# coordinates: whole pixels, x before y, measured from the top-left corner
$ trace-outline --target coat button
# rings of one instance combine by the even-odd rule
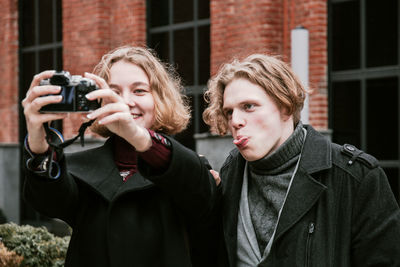
[[[349,145],[345,145],[345,149],[349,150],[350,151],[355,151],[355,148],[353,146]]]

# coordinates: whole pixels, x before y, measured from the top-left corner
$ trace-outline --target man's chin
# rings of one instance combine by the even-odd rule
[[[113,134],[106,126],[102,125],[99,124],[97,120],[90,126],[90,130],[95,133],[105,138],[107,138],[113,135]]]

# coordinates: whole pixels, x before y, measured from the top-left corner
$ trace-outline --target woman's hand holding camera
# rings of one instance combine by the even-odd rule
[[[22,101],[28,134],[28,141],[30,150],[34,153],[38,154],[45,153],[48,149],[48,145],[45,136],[46,136],[43,123],[66,118],[67,114],[55,113],[40,113],[40,109],[44,106],[53,103],[57,103],[62,101],[62,97],[59,95],[53,95],[59,93],[61,89],[59,86],[50,85],[40,86],[40,81],[51,77],[55,71],[44,71],[34,76],[29,89],[27,92],[26,96]]]

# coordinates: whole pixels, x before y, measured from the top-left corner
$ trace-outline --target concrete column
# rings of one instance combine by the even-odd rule
[[[309,34],[308,30],[301,26],[299,26],[292,30],[291,35],[291,64],[294,71],[299,77],[303,85],[308,89],[309,79]],[[307,93],[301,115],[301,119],[304,124],[309,124],[309,98]]]

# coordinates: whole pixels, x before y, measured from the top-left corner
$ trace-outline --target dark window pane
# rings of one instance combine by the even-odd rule
[[[350,81],[348,82],[337,82],[332,84],[333,94],[333,121],[332,119],[333,127],[333,141],[339,144],[350,143],[360,148],[361,144],[360,139],[360,129],[361,125],[360,120],[360,81]]]
[[[54,66],[54,69],[59,71],[63,70],[63,57],[62,48],[58,48],[56,52],[57,62],[56,61],[56,66]]]
[[[174,16],[173,23],[179,23],[193,20],[193,0],[174,0]]]
[[[20,95],[24,95],[27,91],[33,78],[33,77],[37,72],[35,68],[35,57],[34,53],[22,53],[21,56],[21,67],[22,65],[21,75],[20,80],[21,78],[22,94]]]
[[[199,44],[198,43],[199,51],[199,84],[204,85],[206,84],[210,76],[210,26],[204,26],[198,28],[198,34],[199,34],[198,38]]]
[[[360,24],[359,1],[350,1],[346,2],[338,3],[332,5],[332,70],[341,70],[359,68],[360,66]]]
[[[58,0],[55,2],[56,6],[56,31],[57,35],[56,37],[56,41],[62,41],[62,1],[60,0]]]
[[[191,113],[191,119],[189,124],[186,130],[180,133],[175,136],[176,140],[177,140],[184,145],[189,148],[193,150],[195,150],[195,141],[193,137],[195,132],[194,127],[193,121],[194,115],[194,111],[192,108]],[[188,95],[188,100],[191,107],[193,107],[194,103],[193,102],[193,97],[192,95]]]
[[[35,41],[34,39],[35,35],[35,32],[33,27],[34,23],[34,2],[35,1],[32,0],[28,1],[22,1],[21,4],[21,11],[20,13],[22,21],[21,20],[22,26],[21,39],[22,41],[21,46],[24,47],[34,45]],[[26,25],[30,25],[32,27],[26,27]]]
[[[185,85],[194,85],[194,50],[193,33],[193,29],[187,29],[174,32],[174,62],[178,72],[181,76]]]
[[[149,43],[149,47],[153,48],[157,53],[160,59],[161,59],[166,62],[169,62],[170,59],[169,54],[169,36],[168,32],[164,32],[162,33],[152,34],[150,37]]]
[[[387,176],[392,190],[398,203],[400,204],[400,188],[399,173],[399,169],[395,168],[385,168],[384,170]]]
[[[147,2],[149,6],[150,10],[149,14],[150,26],[153,27],[161,26],[170,24],[169,23],[169,7],[168,0],[149,0]]]
[[[201,19],[209,18],[210,16],[210,3],[209,1],[201,0],[199,1],[198,2],[198,18]]]
[[[380,160],[388,160],[399,159],[398,150],[399,130],[398,132],[399,125],[398,124],[399,118],[398,109],[399,111],[398,94],[398,78],[385,78],[383,79],[367,80],[367,152],[373,155]]]
[[[62,41],[62,16],[61,18],[62,9],[61,0],[29,0],[27,1],[20,1],[20,8],[19,13],[21,18],[20,33],[21,38],[20,71],[20,87],[19,91],[20,101],[25,96],[34,75],[41,71],[48,69],[62,69],[62,47],[42,51],[33,45],[44,44],[51,44],[55,41]],[[40,215],[27,205],[21,199],[21,222],[32,224],[40,225],[48,218]],[[20,123],[19,127],[20,133],[20,142],[22,142],[26,134],[25,119],[23,115],[20,115]],[[51,124],[61,130],[61,121],[56,121]],[[21,167],[21,183],[24,179],[24,169]],[[29,52],[23,51],[25,47],[29,47],[35,51]],[[52,35],[57,32],[57,37]],[[53,4],[57,5],[54,10]]]
[[[53,11],[52,4],[53,6],[53,0],[40,0],[39,3],[39,44],[43,44],[52,42],[53,40],[53,26],[55,27],[57,25],[53,25],[53,16],[54,16]]]
[[[53,63],[53,50],[45,50],[39,52],[39,72],[41,72],[47,70],[51,70],[55,68],[54,64]]]
[[[398,0],[387,0],[383,1],[369,0],[366,3],[366,31],[367,39],[366,37],[367,65],[369,67],[391,65],[397,64],[398,60]]]

